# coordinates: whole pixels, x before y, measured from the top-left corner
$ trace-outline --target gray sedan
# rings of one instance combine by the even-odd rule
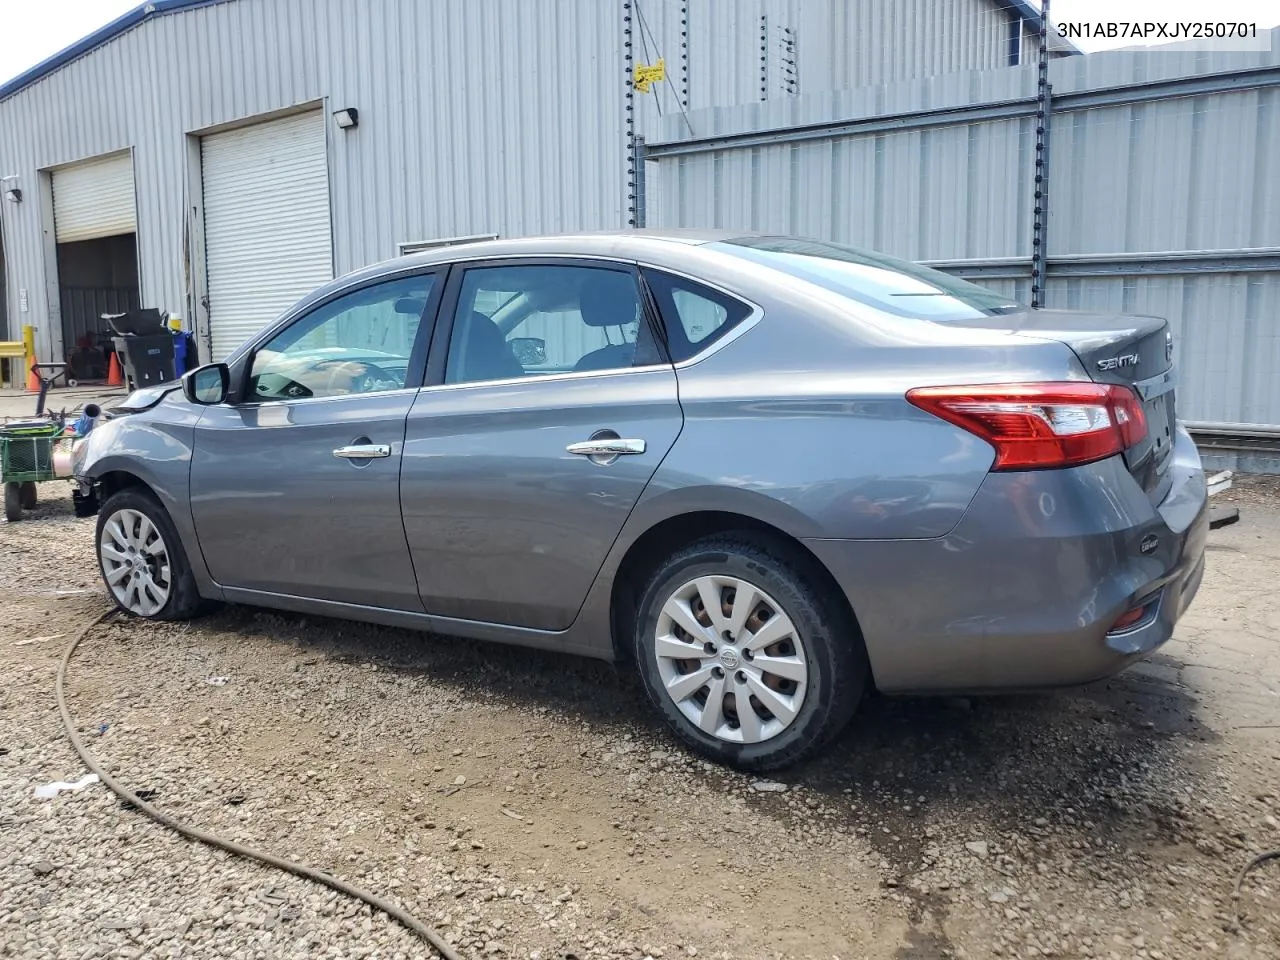
[[[191,617],[216,600],[340,617],[633,662],[653,702],[683,742],[707,756],[746,769],[775,769],[813,753],[845,727],[870,684],[887,693],[991,691],[1082,683],[1112,674],[1166,642],[1201,581],[1206,527],[1206,482],[1194,445],[1175,419],[1172,335],[1163,319],[1027,309],[986,289],[892,258],[826,242],[721,233],[630,233],[476,243],[403,258],[351,274],[316,291],[228,358],[131,397],[75,450],[79,506],[97,514],[97,554],[110,595],[129,613],[159,620]]]

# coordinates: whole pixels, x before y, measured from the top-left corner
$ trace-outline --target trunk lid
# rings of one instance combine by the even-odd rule
[[[1176,420],[1172,339],[1167,321],[1156,317],[1113,315],[1061,310],[1028,310],[949,322],[948,325],[995,330],[1061,342],[1072,350],[1094,382],[1130,385],[1139,391],[1147,421],[1147,437],[1124,455],[1130,471],[1156,503],[1167,493],[1166,475],[1176,433]]]

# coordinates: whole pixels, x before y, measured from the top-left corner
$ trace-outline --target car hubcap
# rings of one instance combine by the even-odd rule
[[[107,585],[120,605],[130,612],[144,616],[153,616],[166,605],[171,591],[171,566],[166,544],[156,526],[143,514],[135,510],[125,509],[114,512],[104,525],[99,544],[100,557]]]
[[[690,722],[704,732],[727,742],[757,743],[777,736],[796,719],[805,698],[808,675],[806,655],[800,635],[779,604],[761,589],[737,577],[700,577],[681,586],[665,602],[658,618],[655,640],[657,667],[666,693]]]

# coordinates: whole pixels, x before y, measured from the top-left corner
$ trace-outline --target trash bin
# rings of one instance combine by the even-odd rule
[[[112,343],[122,362],[127,387],[131,390],[174,380],[176,376],[174,338],[165,325],[161,310],[146,309],[111,315],[105,313],[101,318],[106,320],[117,335],[112,338]]]
[[[157,335],[113,337],[112,341],[116,351],[122,359],[126,384],[130,390],[171,381],[176,378],[175,367],[174,338],[167,333]]]

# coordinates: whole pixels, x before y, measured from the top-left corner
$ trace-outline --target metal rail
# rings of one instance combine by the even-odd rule
[[[1120,252],[1092,254],[1062,254],[1045,259],[1054,277],[1081,277],[1181,275],[1251,272],[1280,272],[1280,246],[1213,250]],[[921,261],[925,265],[971,280],[1024,279],[1030,277],[1033,261],[1032,257],[999,257]]]
[[[889,132],[951,126],[991,121],[1035,117],[1039,100],[1037,95],[976,104],[965,104],[774,128],[715,136],[673,140],[646,144],[646,156],[652,160],[679,155]],[[1112,86],[1104,89],[1054,93],[1051,108],[1055,114],[1168,99],[1234,92],[1280,86],[1280,66],[1264,66],[1198,76]]]

